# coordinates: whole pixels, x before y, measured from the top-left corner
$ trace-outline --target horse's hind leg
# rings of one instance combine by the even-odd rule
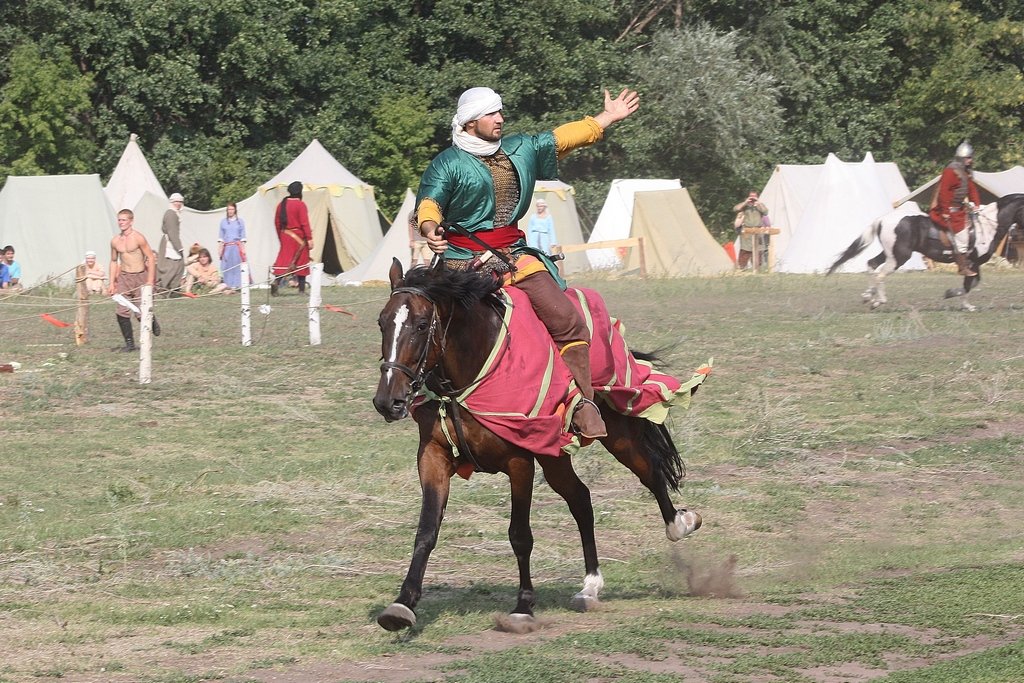
[[[641,418],[624,416],[606,407],[602,411],[609,432],[608,436],[601,440],[606,449],[620,462],[636,475],[644,486],[654,495],[666,526],[666,537],[673,542],[683,539],[701,527],[702,519],[698,513],[684,508],[676,509],[670,495],[670,489],[678,491],[684,468],[678,453],[666,428]]]
[[[509,616],[518,627],[528,627],[534,623],[533,609],[535,605],[535,595],[531,576],[530,563],[534,542],[530,521],[535,466],[532,458],[512,458],[508,464],[508,473],[511,489],[511,514],[508,532],[510,542],[516,558],[519,571],[519,588],[516,605]]]
[[[604,585],[599,566],[594,529],[594,513],[589,489],[579,478],[572,466],[571,458],[564,456],[555,458],[547,457],[539,458],[546,480],[553,490],[566,501],[578,527],[581,539],[586,573],[582,590],[573,596],[571,603],[572,608],[578,611],[586,611],[599,603],[599,594]]]

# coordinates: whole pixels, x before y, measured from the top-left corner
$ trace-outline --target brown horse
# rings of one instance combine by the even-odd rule
[[[449,495],[451,476],[468,465],[478,471],[507,474],[511,487],[511,515],[508,536],[518,564],[519,587],[517,600],[509,618],[519,628],[531,628],[535,598],[530,569],[530,559],[534,543],[530,517],[535,467],[539,464],[548,483],[567,503],[580,531],[586,574],[582,590],[571,599],[572,608],[583,611],[596,604],[603,584],[595,541],[594,516],[590,492],[574,471],[570,454],[557,457],[536,454],[496,436],[452,399],[477,380],[503,324],[504,304],[495,296],[498,286],[491,277],[439,268],[415,268],[405,275],[397,258],[390,269],[391,295],[379,318],[382,340],[381,378],[373,403],[388,422],[409,416],[413,401],[424,388],[441,400],[429,400],[412,410],[420,431],[417,461],[422,493],[421,509],[410,566],[397,599],[376,618],[381,627],[394,631],[416,624],[415,608],[420,599],[426,564],[436,542]],[[666,427],[638,417],[624,416],[599,400],[608,435],[600,441],[621,463],[628,467],[655,496],[670,540],[678,541],[702,525],[698,513],[674,508],[669,491],[678,491],[685,470]]]

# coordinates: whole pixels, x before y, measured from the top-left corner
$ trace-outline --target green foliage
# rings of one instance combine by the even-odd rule
[[[69,50],[65,46],[53,51],[45,51],[36,43],[26,42],[12,49],[8,65],[9,73],[0,90],[0,170],[2,174],[29,175],[86,172],[90,170],[94,147],[84,132],[92,79],[76,72]]]
[[[724,206],[733,206],[735,198],[760,181],[764,166],[770,165],[778,145],[783,123],[777,102],[779,93],[772,76],[755,68],[749,61],[739,56],[741,36],[735,32],[723,34],[705,25],[678,31],[663,31],[655,35],[650,45],[637,52],[632,64],[638,89],[645,94],[638,115],[624,122],[614,136],[623,140],[625,170],[636,177],[679,177],[707,215],[724,215]],[[665,74],[675,74],[666,82]]]

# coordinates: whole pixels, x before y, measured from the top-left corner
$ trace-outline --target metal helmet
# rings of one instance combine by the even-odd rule
[[[960,158],[973,157],[974,153],[972,145],[966,140],[965,140],[959,144],[955,151],[954,156]]]

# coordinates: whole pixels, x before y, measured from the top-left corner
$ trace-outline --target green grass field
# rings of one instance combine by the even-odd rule
[[[240,346],[238,296],[156,302],[164,334],[155,341],[152,384],[138,385],[138,356],[111,352],[120,341],[109,302],[91,308],[89,344],[76,348],[72,330],[41,321],[42,312],[73,322],[71,294],[54,289],[0,301],[0,363],[20,362],[19,372],[0,374],[0,681],[233,682],[429,681],[498,682],[620,681],[629,683],[782,681],[1007,682],[1024,678],[1024,271],[986,269],[970,314],[940,296],[958,280],[949,273],[905,273],[889,278],[889,306],[871,313],[858,299],[867,277],[770,275],[655,281],[579,278],[574,282],[600,290],[637,349],[657,350],[681,376],[713,356],[716,370],[686,412],[675,412],[671,426],[689,471],[677,503],[702,512],[705,528],[679,544],[668,543],[652,496],[599,445],[580,452],[574,463],[593,494],[605,587],[601,610],[579,615],[567,607],[584,578],[578,536],[565,504],[540,480],[534,502],[534,570],[541,630],[523,636],[495,630],[496,620],[513,606],[518,579],[507,537],[509,486],[502,475],[457,479],[412,631],[395,634],[381,630],[373,619],[396,596],[409,559],[419,508],[413,423],[386,424],[372,407],[381,346],[375,319],[387,296],[385,287],[325,288],[324,300],[353,314],[323,311],[323,345],[309,347],[304,298],[254,293],[254,304],[270,303],[271,312],[253,314],[254,346]]]

